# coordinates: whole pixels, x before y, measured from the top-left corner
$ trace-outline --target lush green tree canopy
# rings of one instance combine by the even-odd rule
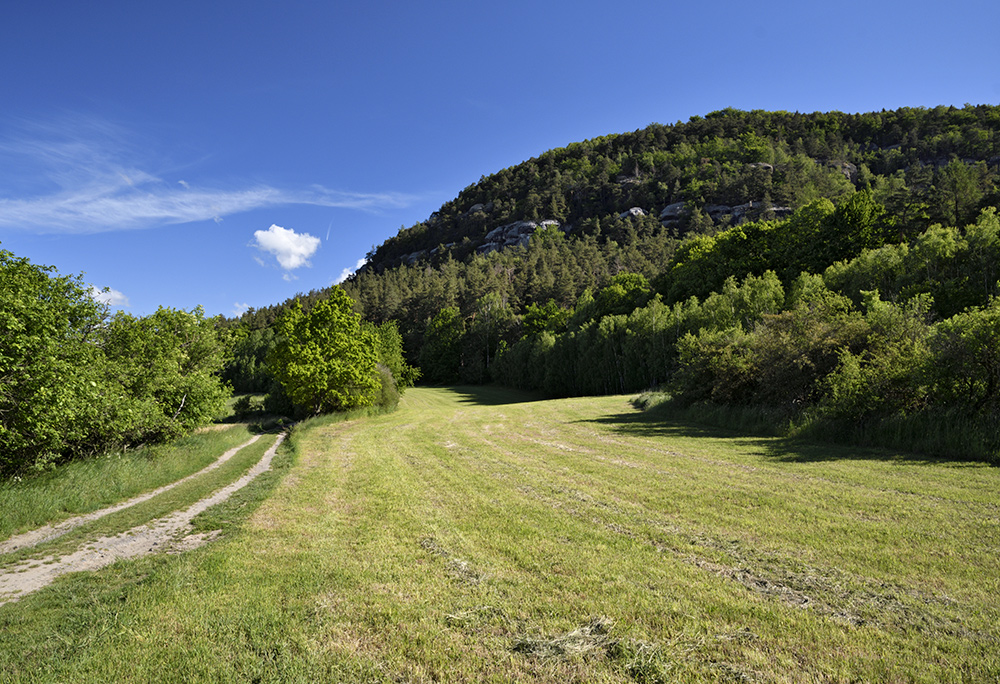
[[[216,376],[222,365],[222,349],[213,320],[205,319],[200,309],[190,312],[161,309],[150,317],[138,318],[121,313],[111,318],[79,277],[57,276],[52,268],[35,265],[6,251],[0,251],[0,474],[43,468],[58,460],[170,437],[209,421],[222,410],[228,393]]]
[[[377,355],[375,338],[371,331],[362,328],[359,315],[353,311],[353,302],[341,288],[335,286],[327,299],[319,301],[306,313],[298,303],[292,305],[277,322],[277,341],[268,362],[274,376],[294,405],[308,413],[315,414],[373,405],[380,382],[376,374]]]

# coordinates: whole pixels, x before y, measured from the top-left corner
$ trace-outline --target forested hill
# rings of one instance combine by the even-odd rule
[[[973,219],[982,204],[997,201],[986,191],[994,186],[1000,154],[1000,109],[992,106],[900,109],[866,114],[777,112],[725,110],[672,125],[655,124],[631,133],[611,135],[569,145],[480,179],[426,220],[405,229],[373,250],[368,269],[382,270],[404,263],[443,259],[448,251],[456,259],[523,241],[532,227],[516,222],[554,222],[571,235],[594,234],[621,241],[630,238],[629,224],[640,234],[665,226],[673,236],[715,230],[746,221],[786,216],[791,211],[819,198],[839,199],[860,189],[872,188],[893,218],[916,232],[935,221],[952,226]],[[625,224],[620,217],[628,211],[632,220]]]
[[[870,189],[902,237],[915,235],[933,223],[960,225],[973,219],[982,207],[996,205],[1000,158],[1000,106],[982,105],[964,107],[908,108],[864,114],[743,111],[728,109],[672,125],[655,124],[631,133],[609,135],[549,151],[519,165],[499,171],[466,188],[426,220],[404,229],[371,251],[368,263],[348,289],[367,300],[365,315],[382,321],[399,317],[393,306],[398,294],[388,281],[411,280],[397,268],[419,264],[454,270],[454,260],[467,265],[472,257],[527,243],[534,232],[551,235],[553,225],[573,240],[571,249],[587,262],[610,242],[625,252],[608,254],[612,271],[633,270],[652,278],[660,273],[680,237],[716,233],[730,226],[777,218],[822,197],[837,202],[861,189]],[[552,272],[526,285],[525,302],[554,298],[569,307],[586,287],[604,286],[611,274],[602,265],[579,273],[560,273],[562,283],[547,288]],[[288,302],[250,311],[240,319],[251,329],[271,326]],[[298,296],[306,305],[325,296],[325,289]],[[394,270],[383,283],[370,277]]]

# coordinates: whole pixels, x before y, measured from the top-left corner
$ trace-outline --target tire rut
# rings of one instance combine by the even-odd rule
[[[60,576],[73,572],[98,570],[119,560],[135,558],[153,553],[192,549],[208,540],[202,535],[185,536],[191,531],[193,518],[209,508],[225,501],[233,494],[244,487],[269,468],[279,446],[286,436],[282,434],[255,465],[242,477],[186,508],[113,536],[102,537],[85,543],[74,553],[28,560],[3,569],[0,573],[0,605],[17,600],[30,593],[49,585]],[[137,497],[116,506],[70,520],[53,527],[62,530],[53,536],[40,536],[33,544],[53,538],[89,521],[140,502]],[[210,466],[191,476],[143,496],[143,501],[219,465],[241,449],[256,441],[261,436],[256,436],[248,442],[227,452]],[[79,519],[97,515],[81,522],[75,522]],[[75,523],[71,527],[61,528],[71,522]]]

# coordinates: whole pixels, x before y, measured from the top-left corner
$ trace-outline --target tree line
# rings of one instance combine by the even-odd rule
[[[979,440],[963,452],[994,460],[1000,446],[997,361],[990,332],[998,293],[996,214],[1000,176],[1000,107],[970,106],[849,115],[723,111],[676,126],[658,126],[572,145],[480,180],[430,218],[372,250],[370,265],[345,285],[366,318],[398,321],[409,353],[429,382],[499,382],[556,396],[666,389],[678,404],[765,408],[781,421],[850,425],[961,423],[960,434]],[[486,232],[509,221],[554,218],[561,227],[539,229],[526,245],[485,253],[477,247]],[[661,221],[655,217],[660,207],[680,201],[684,207]],[[738,216],[718,209],[741,201],[754,208]]]
[[[828,429],[851,433],[892,424],[893,429],[928,432],[927,425],[936,425],[929,438],[906,445],[956,457],[1000,461],[1000,272],[1000,221],[994,208],[984,210],[976,222],[960,229],[934,225],[910,242],[867,249],[852,259],[838,261],[817,274],[804,271],[785,283],[773,269],[739,279],[731,276],[706,297],[691,296],[671,304],[639,277],[620,280],[592,298],[582,298],[575,312],[551,326],[537,326],[495,360],[491,371],[496,382],[557,396],[636,392],[658,387],[670,393],[679,406],[722,405],[762,411],[776,425],[823,423]],[[613,302],[629,302],[615,314]]]
[[[221,412],[229,393],[217,376],[224,363],[225,347],[213,320],[205,317],[201,309],[185,311],[161,307],[151,316],[137,317],[121,312],[111,316],[79,277],[57,275],[53,268],[36,265],[5,250],[0,250],[0,475],[43,469],[58,461],[170,438],[202,424]]]
[[[858,114],[725,111],[568,145],[480,179],[427,218],[371,249],[368,264],[340,287],[322,289],[231,319],[207,319],[201,310],[161,309],[151,316],[110,315],[81,282],[2,251],[0,262],[0,467],[3,474],[43,467],[58,460],[170,437],[204,422],[222,410],[230,392],[267,394],[265,401],[242,398],[238,410],[263,409],[294,416],[396,402],[400,390],[416,382],[499,382],[559,396],[666,388],[680,405],[764,406],[784,417],[876,423],[916,416],[962,414],[978,426],[997,425],[997,363],[993,356],[998,272],[995,208],[1000,204],[1000,106],[965,106]],[[503,249],[485,243],[490,232],[516,221],[535,221],[530,238]]]
[[[250,330],[229,325],[221,318],[207,318],[200,307],[189,311],[161,307],[153,314],[140,318],[124,312],[112,314],[80,277],[59,275],[53,267],[38,265],[0,249],[0,477],[43,471],[59,462],[171,439],[224,415],[233,387],[226,377],[240,379],[243,391],[265,390],[269,393],[268,409],[287,416],[299,417],[366,406],[394,406],[402,389],[414,381],[418,372],[404,361],[401,336],[393,323],[376,325],[361,321],[347,295],[338,288],[315,300],[308,313],[299,305],[284,307],[272,326]]]

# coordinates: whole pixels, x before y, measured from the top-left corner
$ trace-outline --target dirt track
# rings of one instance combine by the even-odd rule
[[[190,534],[192,518],[209,508],[224,501],[269,468],[278,447],[285,437],[281,434],[260,460],[242,477],[189,507],[111,537],[102,537],[85,543],[75,552],[57,557],[36,558],[0,570],[0,605],[16,600],[29,593],[46,586],[60,576],[72,572],[100,569],[120,559],[133,558],[158,552],[178,552],[199,546],[212,538],[211,534]],[[179,481],[119,504],[51,526],[46,526],[11,538],[0,544],[0,554],[35,545],[55,538],[83,524],[147,500],[188,480],[218,467],[241,449],[257,441],[257,436],[242,445],[228,451],[212,464],[201,471]]]

